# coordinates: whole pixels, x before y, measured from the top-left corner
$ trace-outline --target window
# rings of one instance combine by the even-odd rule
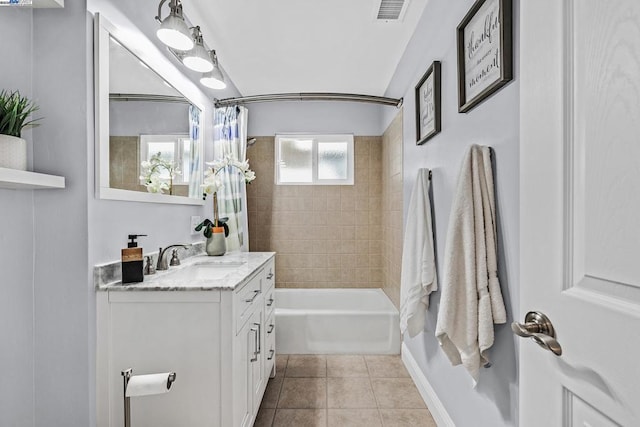
[[[174,183],[178,185],[189,183],[191,155],[191,140],[188,135],[140,135],[140,159],[149,161],[152,155],[160,153],[163,160],[169,161],[176,165],[181,172],[181,174],[174,178]],[[169,172],[163,169],[160,174],[160,178],[169,179]]]
[[[276,172],[276,184],[281,185],[354,185],[354,148],[353,135],[303,135],[283,134],[276,136]]]

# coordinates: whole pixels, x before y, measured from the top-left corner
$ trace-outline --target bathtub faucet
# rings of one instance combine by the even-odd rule
[[[167,250],[174,247],[181,247],[185,249],[186,249],[192,246],[192,244],[176,244],[165,247],[164,249],[160,247],[159,252],[156,269],[157,271],[164,270],[168,270],[169,267],[166,259],[164,255]]]

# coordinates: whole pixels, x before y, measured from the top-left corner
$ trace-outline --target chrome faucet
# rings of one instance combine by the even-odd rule
[[[164,270],[168,270],[169,267],[164,255],[167,250],[174,247],[181,247],[185,249],[186,249],[192,246],[192,244],[175,244],[165,247],[164,249],[160,247],[159,252],[156,269],[158,271]]]

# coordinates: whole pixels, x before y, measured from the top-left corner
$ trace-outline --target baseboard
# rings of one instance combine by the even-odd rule
[[[436,393],[419,367],[416,361],[404,343],[403,342],[401,352],[401,357],[422,398],[429,409],[438,427],[456,427]]]

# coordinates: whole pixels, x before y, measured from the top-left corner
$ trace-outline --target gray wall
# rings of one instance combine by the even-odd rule
[[[499,275],[510,321],[521,317],[518,313],[519,225],[519,195],[518,191],[519,163],[519,138],[518,1],[514,2],[515,80],[465,115],[457,112],[457,74],[455,29],[475,0],[453,2],[446,0],[430,0],[385,95],[404,98],[403,136],[404,140],[404,213],[405,219],[411,191],[419,167],[427,167],[433,170],[432,193],[438,272],[442,286],[443,257],[450,210],[461,160],[469,144],[477,143],[493,147],[499,238]],[[473,389],[470,377],[462,367],[452,367],[440,348],[434,335],[440,292],[431,295],[431,303],[424,332],[413,339],[405,338],[406,345],[433,387],[457,426],[490,426],[517,425],[518,414],[517,350],[514,337],[507,325],[496,325],[496,340],[491,352],[493,367],[482,370],[477,388]],[[414,87],[434,59],[442,61],[442,132],[424,145],[416,146]],[[396,114],[385,109],[384,122],[387,126]]]
[[[33,191],[0,190],[0,346],[0,364],[3,368],[3,378],[0,382],[0,426],[32,426],[34,397],[33,380],[34,299],[33,280],[34,245],[33,212]],[[3,8],[0,12],[0,58],[4,58],[0,71],[0,89],[17,90],[29,97],[33,96],[31,76],[32,42],[32,11],[27,9]],[[32,140],[31,131],[25,131],[22,135],[28,142]],[[19,40],[18,44],[8,41]]]
[[[381,122],[383,109],[397,113],[397,108],[368,104],[348,102],[314,101],[299,101],[295,102],[281,102],[248,104],[249,113],[248,134],[254,136],[271,136],[277,133],[349,133],[361,136],[378,136],[385,132]]]
[[[110,101],[109,106],[109,112],[110,136],[137,136],[141,134],[152,134],[156,135],[167,134],[189,134],[189,104],[145,101],[134,101],[120,102]]]
[[[170,243],[200,241],[202,236],[191,236],[188,224],[191,215],[205,215],[211,207],[155,204],[98,200],[94,199],[93,58],[93,23],[85,1],[66,2],[65,9],[39,10],[4,8],[0,11],[0,38],[12,41],[0,44],[0,56],[12,58],[11,62],[0,67],[1,88],[20,89],[25,95],[32,95],[40,106],[40,115],[45,118],[40,127],[24,135],[35,147],[29,159],[35,171],[66,176],[66,188],[62,190],[18,191],[0,189],[0,269],[2,276],[0,291],[0,338],[3,344],[0,361],[5,369],[0,386],[0,425],[84,427],[95,424],[95,296],[92,280],[92,269],[94,264],[118,259],[128,233],[142,232],[151,235],[141,244],[147,252]],[[205,117],[207,135],[212,136],[212,112]],[[211,152],[211,141],[205,143],[207,152]]]

